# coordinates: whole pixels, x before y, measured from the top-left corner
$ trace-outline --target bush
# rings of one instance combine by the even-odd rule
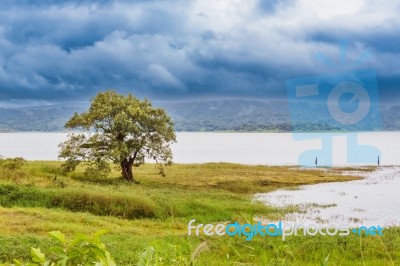
[[[78,235],[73,240],[69,241],[66,240],[64,235],[59,231],[53,231],[48,233],[57,244],[49,248],[47,254],[44,253],[38,248],[31,247],[31,263],[25,264],[15,259],[13,260],[13,265],[19,266],[26,265],[36,266],[43,265],[60,265],[58,266],[87,265],[117,266],[107,249],[105,245],[101,242],[99,237],[105,233],[105,231],[100,231],[90,236],[84,235]],[[0,264],[5,266],[7,264]]]
[[[0,166],[4,168],[3,169],[11,170],[12,171],[20,169],[21,167],[25,165],[26,161],[24,158],[20,157],[17,157],[13,158],[1,158],[0,161]]]

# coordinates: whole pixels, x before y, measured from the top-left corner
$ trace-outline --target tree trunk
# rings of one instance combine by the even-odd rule
[[[121,164],[122,175],[124,179],[129,180],[127,181],[138,183],[134,178],[133,175],[132,169],[133,163],[129,162],[128,160],[124,160]]]

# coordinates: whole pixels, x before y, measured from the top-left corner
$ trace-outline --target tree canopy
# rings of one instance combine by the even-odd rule
[[[101,169],[105,169],[110,161],[120,166],[122,175],[126,180],[135,181],[132,170],[132,166],[138,166],[144,163],[146,158],[161,164],[168,164],[172,162],[172,153],[169,145],[176,142],[176,138],[172,121],[163,109],[153,107],[150,101],[139,99],[130,94],[126,96],[119,94],[111,89],[97,94],[91,101],[91,105],[88,111],[80,114],[76,113],[64,126],[69,129],[83,129],[88,133],[75,133],[70,135],[68,140],[60,144],[61,149],[59,157],[65,160],[65,167],[69,170],[74,170],[77,165],[83,162]]]

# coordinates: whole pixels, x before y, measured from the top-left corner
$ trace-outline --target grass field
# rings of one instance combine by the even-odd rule
[[[284,167],[249,166],[221,163],[199,164],[175,164],[166,168],[166,177],[158,176],[158,169],[149,163],[134,170],[140,185],[131,184],[119,178],[118,172],[114,170],[109,178],[84,177],[82,167],[73,173],[61,175],[59,162],[28,162],[20,169],[0,169],[0,262],[10,262],[14,257],[26,261],[30,256],[30,246],[39,247],[44,250],[54,244],[46,232],[59,230],[70,236],[79,233],[91,233],[105,228],[109,232],[101,238],[119,265],[136,265],[142,253],[152,254],[151,265],[320,265],[329,254],[329,265],[398,265],[400,261],[399,228],[386,229],[384,236],[312,237],[289,237],[287,241],[272,237],[256,237],[251,241],[246,241],[244,237],[187,236],[187,224],[192,219],[196,219],[197,223],[242,222],[252,222],[255,216],[278,219],[296,208],[280,209],[272,208],[252,200],[254,193],[271,191],[283,187],[293,188],[302,184],[351,180],[358,177],[340,175],[341,169],[323,170],[306,170]]]

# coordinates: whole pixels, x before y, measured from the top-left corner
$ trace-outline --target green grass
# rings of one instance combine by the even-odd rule
[[[119,178],[119,172],[114,170],[109,178],[85,178],[83,174],[84,169],[80,168],[74,173],[62,175],[59,169],[60,162],[29,162],[19,170],[0,169],[0,245],[0,261],[8,262],[13,258],[29,259],[30,246],[40,246],[43,251],[53,243],[46,235],[49,231],[61,230],[69,236],[79,233],[91,233],[105,228],[110,232],[102,238],[119,265],[134,265],[138,262],[140,253],[146,250],[153,255],[153,264],[168,265],[237,265],[244,262],[248,265],[319,265],[329,255],[329,265],[363,265],[362,256],[366,265],[397,265],[400,261],[399,228],[393,228],[386,231],[383,237],[291,237],[285,242],[278,238],[256,237],[250,242],[241,237],[209,237],[187,236],[187,223],[194,218],[198,223],[241,222],[252,221],[253,217],[261,217],[273,219],[281,218],[287,213],[297,208],[277,209],[252,201],[253,193],[266,192],[281,188],[295,188],[303,184],[352,180],[358,177],[340,175],[340,168],[329,171],[325,169],[302,170],[297,168],[256,166],[220,163],[200,164],[176,164],[166,168],[166,177],[159,176],[157,167],[147,164],[135,169],[136,178],[140,181],[140,185],[131,184]]]

